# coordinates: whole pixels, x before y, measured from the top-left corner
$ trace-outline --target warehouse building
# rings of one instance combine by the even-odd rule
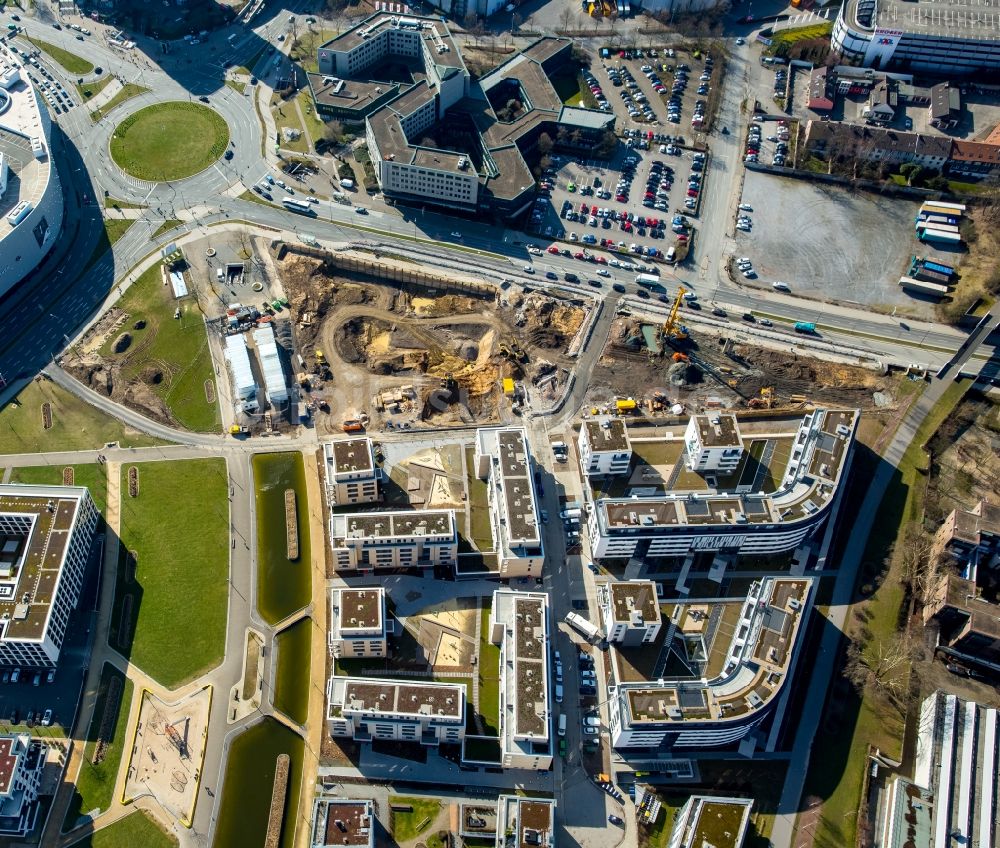
[[[289,400],[289,392],[285,377],[284,369],[276,341],[273,327],[268,323],[251,332],[264,380],[264,386],[268,401],[272,407],[278,408]]]
[[[0,489],[0,666],[56,667],[69,619],[79,597],[98,514],[87,489],[82,487],[2,485]]]
[[[410,510],[402,511],[370,512],[332,515],[330,525],[331,544],[335,568],[339,571],[352,571],[369,572],[374,570],[415,568],[432,569],[437,566],[455,567],[457,563],[458,541],[454,510]]]

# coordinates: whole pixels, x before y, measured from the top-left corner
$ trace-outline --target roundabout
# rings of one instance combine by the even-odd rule
[[[127,175],[149,182],[167,182],[184,179],[203,171],[223,156],[229,143],[230,133],[226,121],[209,107],[194,102],[172,101],[146,106],[124,119],[114,130],[109,143],[111,157],[117,166]]]

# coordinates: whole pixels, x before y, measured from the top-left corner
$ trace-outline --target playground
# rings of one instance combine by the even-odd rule
[[[137,726],[132,747],[122,801],[126,803],[143,796],[151,796],[171,816],[188,827],[194,810],[204,753],[212,688],[205,687],[171,704],[164,702],[147,690],[143,689]]]

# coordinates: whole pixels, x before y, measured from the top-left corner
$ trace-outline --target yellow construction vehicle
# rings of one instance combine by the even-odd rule
[[[686,328],[678,322],[678,313],[686,290],[680,285],[672,305],[668,316],[662,328],[662,337],[664,342],[668,342],[672,340],[679,340],[688,338],[688,332]]]

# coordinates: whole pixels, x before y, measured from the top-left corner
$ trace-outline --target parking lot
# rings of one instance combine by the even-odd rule
[[[737,255],[750,258],[761,283],[787,282],[792,292],[847,303],[904,307],[915,316],[932,316],[933,305],[904,293],[897,284],[913,255],[937,257],[942,261],[954,265],[955,255],[929,249],[915,238],[913,222],[920,204],[896,198],[883,198],[869,194],[852,194],[841,188],[747,171],[741,202],[750,207],[751,230],[737,233]]]
[[[777,166],[791,165],[791,128],[788,120],[765,120],[761,115],[755,115],[749,128],[744,153],[745,161]]]

